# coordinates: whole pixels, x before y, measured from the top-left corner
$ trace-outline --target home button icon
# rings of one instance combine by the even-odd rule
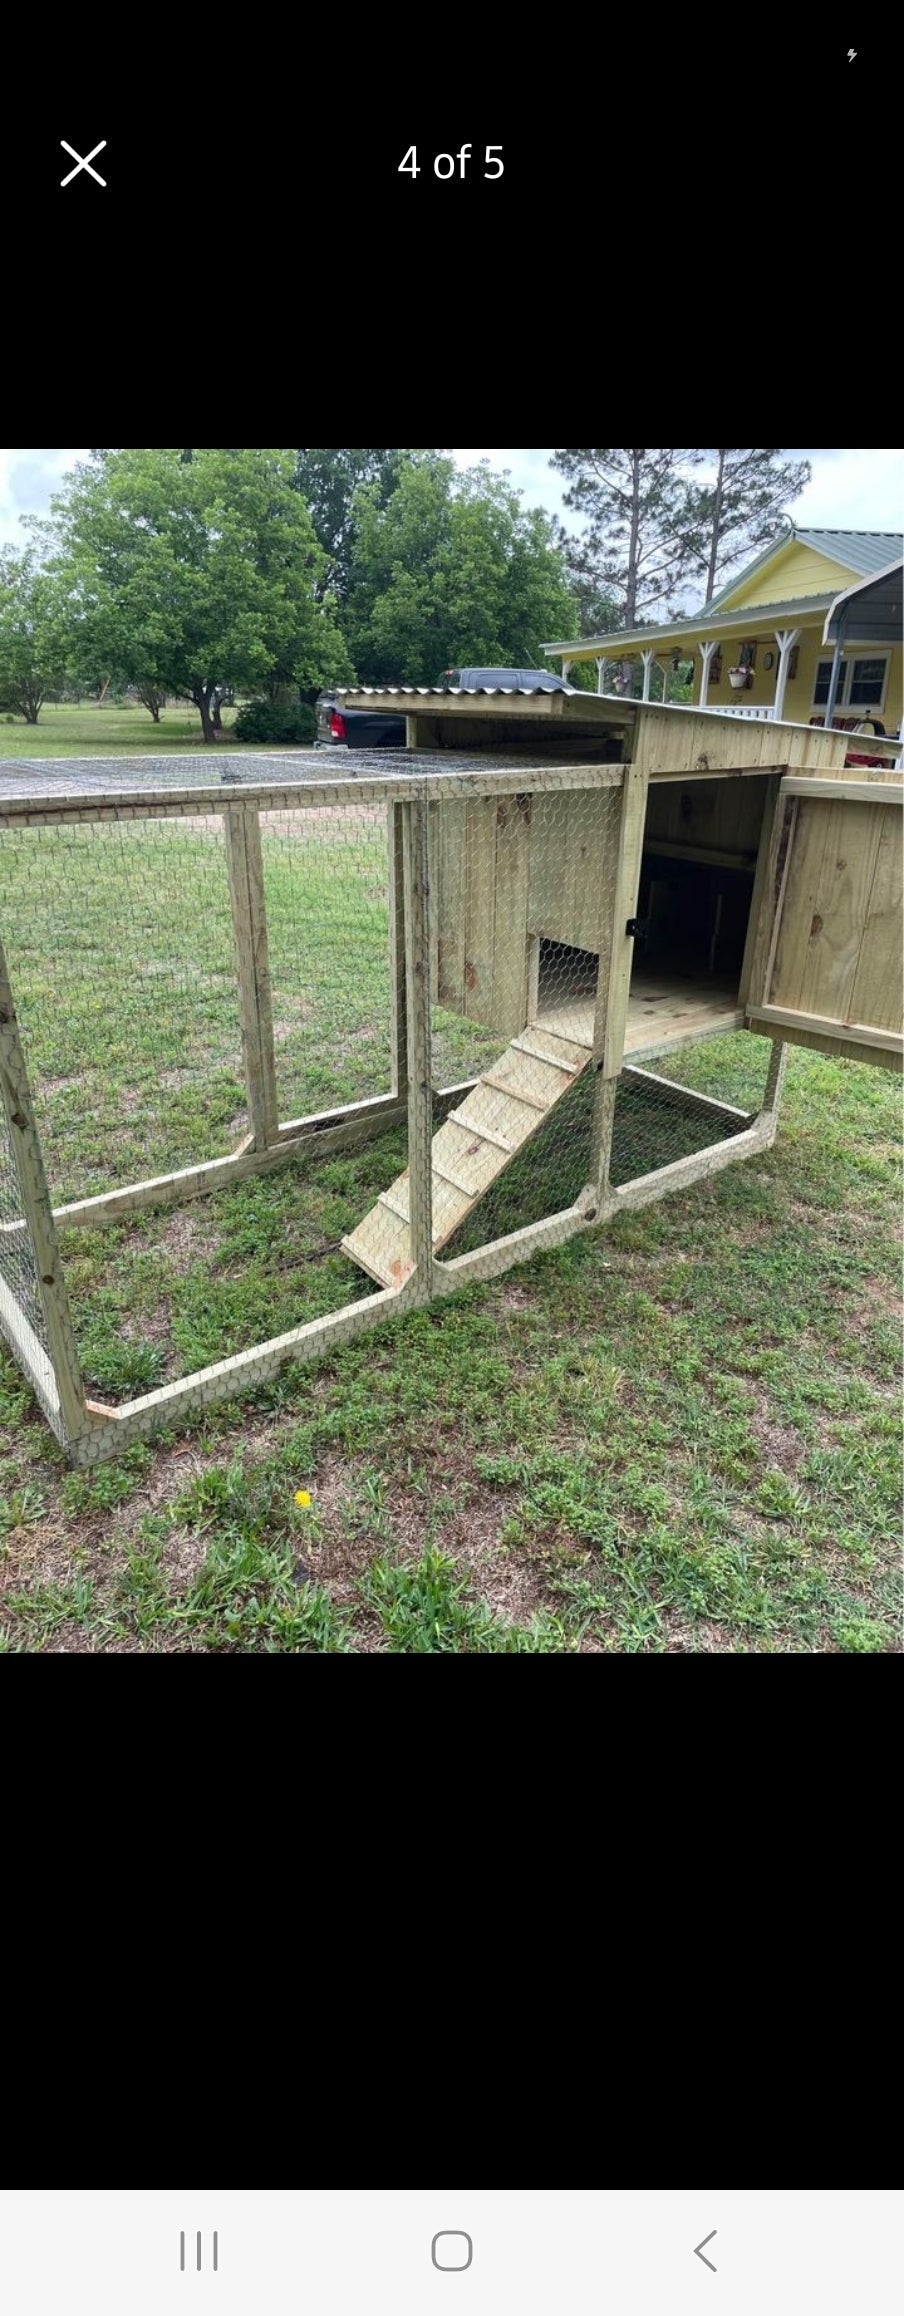
[[[471,2237],[463,2231],[445,2230],[435,2235],[432,2241],[431,2254],[433,2265],[442,2272],[460,2272],[470,2267],[473,2256],[473,2246]]]

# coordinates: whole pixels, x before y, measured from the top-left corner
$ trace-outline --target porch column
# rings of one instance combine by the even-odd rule
[[[598,679],[597,686],[597,690],[598,694],[602,694],[604,689],[604,670],[607,663],[605,656],[597,656],[596,660],[597,674]]]
[[[708,699],[708,690],[710,666],[713,657],[718,648],[718,638],[699,642],[699,648],[703,661],[703,670],[699,703],[700,708],[706,707]]]
[[[773,710],[773,720],[780,721],[783,715],[788,663],[791,650],[798,641],[800,633],[799,628],[783,631],[775,631],[775,639],[779,649],[780,657]]]
[[[839,616],[838,628],[830,674],[829,689],[825,709],[824,718],[826,730],[831,727],[836,705],[842,661],[842,650],[846,616],[844,608]]]
[[[563,680],[568,681],[569,672],[573,662],[567,658],[562,658],[562,674]]]
[[[643,679],[642,699],[648,702],[650,695],[651,670],[655,660],[655,651],[651,648],[640,652],[644,672]]]

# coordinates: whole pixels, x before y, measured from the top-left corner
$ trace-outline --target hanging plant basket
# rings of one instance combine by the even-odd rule
[[[745,690],[749,683],[749,671],[745,668],[729,669],[729,680],[732,688],[737,691]]]

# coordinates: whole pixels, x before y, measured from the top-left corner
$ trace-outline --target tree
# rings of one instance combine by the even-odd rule
[[[380,504],[385,504],[399,477],[402,463],[412,454],[401,449],[332,449],[297,449],[296,483],[309,509],[317,538],[327,558],[327,582],[341,604],[345,602],[350,584],[355,524],[354,498],[361,485],[377,490]]]
[[[73,649],[74,623],[72,604],[58,578],[45,567],[34,547],[22,553],[7,552],[0,557],[0,708],[21,714],[29,724],[36,725],[47,693],[58,691],[65,683]]]
[[[464,664],[525,664],[540,660],[542,642],[573,631],[577,609],[552,537],[550,519],[540,510],[526,510],[511,485],[484,465],[463,475],[439,453],[427,452],[406,461],[385,503],[377,485],[365,486],[356,495],[354,544],[346,619],[349,646],[363,681],[436,682],[446,667]]]
[[[747,552],[772,540],[788,517],[787,509],[810,481],[811,469],[809,461],[782,461],[782,452],[775,449],[715,449],[716,471],[714,482],[700,489],[688,491],[689,538],[698,568],[706,571],[706,605],[711,601],[726,570],[738,563]]]
[[[199,711],[205,741],[215,738],[219,688],[229,684],[261,689],[276,682],[312,687],[350,671],[331,596],[316,600],[325,565],[308,512],[296,488],[293,451],[266,449],[119,449],[80,468],[54,506],[59,564],[81,613],[81,661],[96,668],[120,667],[146,698],[157,691],[191,699]]]
[[[568,480],[564,504],[587,518],[585,536],[572,542],[570,569],[585,584],[615,595],[626,629],[633,629],[648,619],[655,606],[672,604],[695,560],[696,549],[687,526],[687,485],[682,471],[700,455],[689,449],[561,449],[554,451],[551,464]]]

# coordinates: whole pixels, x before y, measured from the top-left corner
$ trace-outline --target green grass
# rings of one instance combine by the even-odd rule
[[[900,1647],[899,1092],[884,1072],[794,1052],[778,1141],[771,1153],[371,1336],[314,1367],[287,1368],[249,1400],[200,1411],[182,1428],[89,1473],[69,1471],[12,1360],[0,1352],[0,1643],[9,1650],[455,1653],[882,1652]],[[30,836],[0,845],[5,927],[55,1188],[75,1194],[232,1147],[245,1127],[228,909],[218,854],[203,830],[157,829]],[[355,1153],[302,1162],[181,1208],[63,1236],[66,1273],[86,1373],[99,1396],[116,1401],[368,1292],[337,1243],[405,1164],[405,1133],[397,1128]],[[388,1064],[385,855],[381,828],[362,816],[351,851],[279,830],[265,841],[282,1115],[382,1088]],[[586,1167],[588,1079],[460,1233],[455,1251],[568,1201]],[[746,1107],[761,1092],[769,1046],[741,1036],[691,1049],[663,1069]],[[625,1088],[620,1107],[620,1176],[698,1145],[699,1128]],[[483,1051],[485,1036],[447,1013],[438,1018],[443,1077],[459,1077]]]
[[[199,713],[186,702],[170,703],[161,713],[160,722],[156,725],[147,710],[135,703],[100,704],[84,700],[78,704],[45,704],[35,727],[8,712],[0,713],[0,759],[37,758],[115,754],[187,752],[196,747],[205,750]],[[236,711],[227,707],[222,713],[226,738],[216,743],[216,752],[236,743],[230,737]]]

